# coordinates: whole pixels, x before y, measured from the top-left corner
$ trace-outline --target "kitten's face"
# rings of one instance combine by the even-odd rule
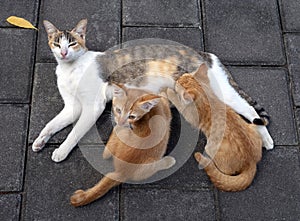
[[[159,103],[160,97],[156,95],[149,94],[145,91],[137,89],[128,89],[123,86],[121,87],[114,85],[113,104],[114,119],[118,126],[127,127],[132,127],[132,124],[139,120],[155,106]]]
[[[85,44],[85,37],[87,21],[88,20],[84,19],[79,22],[75,28],[71,31],[62,31],[58,30],[55,26],[48,21],[44,21],[44,25],[48,36],[48,44],[57,60],[59,61],[70,62],[75,60],[87,51]]]

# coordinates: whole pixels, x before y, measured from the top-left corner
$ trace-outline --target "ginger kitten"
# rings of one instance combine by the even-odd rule
[[[111,135],[103,153],[104,160],[113,157],[114,171],[105,175],[95,186],[85,191],[81,190],[77,190],[71,198],[71,204],[76,207],[85,205],[101,197],[113,187],[128,180],[137,181],[143,180],[150,177],[160,170],[168,169],[175,164],[175,158],[168,156],[164,156],[168,143],[170,131],[171,114],[168,100],[157,95],[150,94],[146,91],[137,89],[128,89],[123,86],[114,86],[113,99],[113,105],[114,119],[117,124],[114,129]]]
[[[262,140],[257,130],[257,126],[253,124],[248,124],[231,108],[219,100],[212,91],[207,74],[207,66],[202,64],[193,77],[191,74],[185,74],[177,80],[175,88],[176,94],[172,91],[168,91],[168,97],[183,115],[187,121],[204,132],[207,138],[207,144],[204,151],[209,155],[205,156],[198,152],[194,156],[201,166],[203,166],[214,185],[221,190],[226,191],[240,191],[247,188],[251,184],[256,172],[256,164],[260,161],[262,154]]]

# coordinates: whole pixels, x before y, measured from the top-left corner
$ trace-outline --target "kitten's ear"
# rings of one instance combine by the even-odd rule
[[[208,77],[207,74],[208,68],[206,64],[204,63],[202,64],[201,64],[199,68],[197,70],[193,76],[198,82],[204,82],[208,81]]]
[[[126,93],[123,86],[119,84],[112,84],[113,88],[113,97],[121,97],[126,95]]]
[[[188,104],[194,101],[195,97],[194,93],[190,92],[192,91],[187,90],[183,92],[182,97],[183,101],[187,104]]]
[[[86,30],[87,24],[87,19],[84,19],[80,21],[79,22],[76,26],[72,31],[73,32],[77,34],[83,39],[85,39]]]
[[[161,97],[157,95],[151,94],[149,94],[144,96],[140,99],[141,101],[139,103],[140,108],[145,111],[148,112],[159,103]]]
[[[59,31],[53,24],[46,20],[44,20],[43,23],[46,31],[48,35],[48,37],[50,37],[55,33]]]

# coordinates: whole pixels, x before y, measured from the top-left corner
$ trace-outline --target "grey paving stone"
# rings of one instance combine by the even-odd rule
[[[300,111],[299,107],[296,111],[296,116],[298,131],[298,140],[300,144]]]
[[[300,216],[300,195],[299,191],[300,187],[299,148],[285,147],[277,147],[272,151],[265,151],[263,155],[263,160],[259,165],[256,177],[252,185],[245,191],[234,193],[230,193],[220,192],[219,196],[221,213],[221,220],[298,220]]]
[[[211,191],[204,190],[200,191],[179,190],[175,189],[130,189],[123,192],[124,203],[123,201],[124,209],[123,220],[171,220],[169,221],[178,220],[216,220],[214,201],[214,197]]]
[[[274,140],[276,145],[293,145],[297,144],[297,139],[295,127],[295,123],[293,117],[292,103],[290,98],[288,89],[289,87],[287,79],[287,73],[286,69],[276,68],[254,68],[232,67],[229,69],[240,86],[266,110],[269,114],[271,118],[269,128],[270,133]]]
[[[27,131],[28,111],[28,106],[0,105],[0,131],[1,129],[0,138],[1,147],[0,156],[1,161],[0,168],[0,192],[13,191],[22,191],[23,177],[24,163],[26,144]]]
[[[154,183],[135,184],[131,184],[131,183],[122,185],[125,188],[145,188],[149,187],[154,188],[172,188],[174,187],[195,189],[208,188],[212,186],[212,185],[204,170],[200,170],[198,169],[198,165],[196,161],[193,156],[191,156],[184,165],[181,166],[178,170],[173,173],[168,177],[163,176],[158,174],[161,172],[153,176],[156,176],[157,181],[153,182]],[[162,177],[164,179],[159,179]]]
[[[19,220],[20,212],[21,199],[21,195],[17,194],[9,194],[5,195],[0,195],[0,219],[4,221],[4,220],[8,220],[15,221]]]
[[[300,74],[299,76],[300,68],[299,58],[300,54],[300,35],[298,34],[288,34],[285,36],[285,40],[287,45],[287,48],[288,66],[292,77],[292,82],[293,88],[292,93],[293,91],[293,97],[295,105],[300,106]]]
[[[281,34],[280,24],[276,0],[267,0],[255,1],[257,0],[241,1],[237,0],[229,1],[218,0],[210,1],[205,0],[204,3],[205,16],[204,20],[205,46],[206,51],[214,53],[221,58],[221,60],[227,63],[242,64],[274,64],[281,65],[285,64]]]
[[[66,161],[58,164],[54,163],[50,158],[51,154],[56,146],[52,146],[39,153],[35,153],[29,150],[28,155],[28,161],[26,169],[26,176],[25,201],[24,199],[25,211],[24,220],[109,220],[118,220],[119,203],[118,190],[119,189],[115,188],[106,194],[104,197],[93,203],[84,207],[78,208],[73,208],[69,202],[69,198],[76,189],[86,189],[92,186],[98,182],[102,176],[102,175],[92,168],[90,164],[84,159],[79,149],[76,149]]]
[[[95,1],[91,0],[85,1],[79,1],[75,0],[67,1],[62,4],[60,0],[55,0],[53,1],[43,1],[41,7],[41,13],[39,27],[40,29],[38,42],[37,59],[38,62],[47,62],[55,60],[48,46],[47,36],[42,23],[43,20],[48,20],[54,24],[59,29],[63,30],[65,29],[70,30],[82,19],[87,18],[88,22],[86,42],[87,47],[91,50],[103,51],[119,43],[120,29],[120,1],[116,0],[108,1]]]
[[[36,139],[41,131],[51,119],[52,119],[60,112],[64,105],[61,97],[57,88],[55,70],[56,64],[51,63],[47,64],[43,63],[44,64],[36,64],[33,90],[32,105],[30,120],[29,142],[33,143],[34,139]],[[98,143],[101,141],[106,142],[110,134],[112,128],[112,124],[110,119],[110,110],[111,104],[107,104],[107,107],[104,112],[98,120],[95,125],[90,131],[80,142],[83,143]],[[65,139],[73,127],[73,125],[69,126],[53,136],[48,143],[62,143]]]
[[[191,26],[198,27],[200,23],[200,17],[198,13],[199,9],[198,1],[194,0],[171,1],[163,0],[164,1],[158,0],[144,0],[140,1],[134,0],[124,0],[123,3],[123,24],[125,25],[150,26],[148,25],[171,26]]]
[[[35,39],[35,30],[11,29],[0,29],[0,51],[1,55],[0,66],[0,76],[1,80],[0,85],[0,102],[7,102],[28,103],[30,98],[32,70],[33,66],[33,58],[35,46],[34,47]]]
[[[279,0],[281,12],[282,20],[283,27],[285,31],[291,32],[298,31],[300,30],[300,20],[299,15],[300,7],[300,3],[299,1],[289,0]]]
[[[123,42],[137,39],[146,38],[158,38],[165,39],[177,42],[190,47],[198,51],[203,51],[202,31],[198,28],[170,28],[150,27],[127,27],[123,29]]]
[[[0,3],[0,26],[3,27],[9,27],[13,26],[6,22],[6,20],[8,17],[13,15],[18,16],[24,18],[29,21],[36,26],[38,10],[38,5],[39,1],[37,0],[26,0],[22,1],[14,0],[2,0]]]

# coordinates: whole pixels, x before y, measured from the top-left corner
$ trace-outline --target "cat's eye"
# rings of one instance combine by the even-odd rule
[[[56,42],[53,42],[53,45],[56,47],[60,48],[60,44]]]
[[[119,114],[121,114],[121,109],[117,108],[114,110]]]
[[[136,116],[134,115],[130,115],[129,114],[128,119],[133,120],[137,119],[136,118]]]
[[[72,42],[67,46],[70,47],[77,45],[77,42]]]

